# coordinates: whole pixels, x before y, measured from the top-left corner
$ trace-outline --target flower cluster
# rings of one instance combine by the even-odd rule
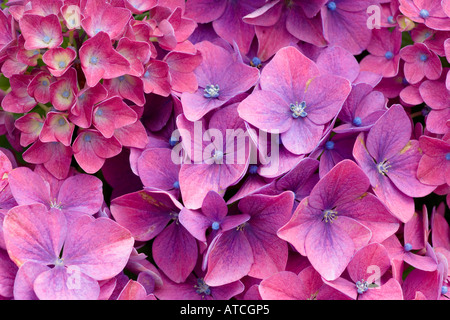
[[[29,300],[66,299],[101,300],[288,299],[357,300],[448,300],[450,248],[450,1],[444,0],[109,0],[5,0],[0,11],[0,284],[0,299]]]

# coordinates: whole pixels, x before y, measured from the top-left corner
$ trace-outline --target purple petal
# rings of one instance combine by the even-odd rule
[[[155,239],[152,246],[152,252],[156,265],[173,281],[179,283],[184,282],[189,275],[193,270],[196,264],[198,255],[198,251],[196,239],[180,224],[173,222],[164,229]]]

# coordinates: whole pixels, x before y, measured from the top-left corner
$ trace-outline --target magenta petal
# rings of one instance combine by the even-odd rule
[[[285,100],[281,98],[278,94],[268,91],[260,90],[262,91],[255,91],[239,104],[238,109],[239,114],[244,120],[261,129],[269,132],[277,129],[279,133],[287,131],[292,125],[294,125],[291,113],[288,105]]]
[[[153,93],[167,97],[169,95],[171,90],[170,85],[169,67],[167,62],[158,60],[151,60],[148,64],[142,78],[144,86],[144,92],[148,94],[149,93]]]
[[[411,121],[409,117],[402,106],[397,104],[390,107],[386,113],[378,119],[371,129],[367,137],[366,145],[369,152],[377,162],[377,163],[390,158],[401,151],[407,144],[411,137],[412,130]]]
[[[339,112],[343,104],[351,90],[351,83],[339,76],[327,75],[322,75],[311,80],[308,84],[304,99],[306,103],[306,110],[308,114],[307,117],[313,122],[317,124],[324,124],[332,120]]]
[[[167,226],[155,239],[152,246],[152,251],[155,262],[162,271],[173,281],[179,283],[184,282],[189,275],[193,270],[196,264],[198,255],[197,241],[182,225],[174,222]]]
[[[383,201],[388,208],[399,220],[403,222],[407,222],[413,216],[414,212],[414,198],[407,196],[394,185],[389,178],[378,174],[378,179],[376,183],[373,187],[376,196],[382,201]]]
[[[317,65],[322,72],[326,74],[332,74],[343,77],[351,82],[353,82],[358,76],[360,71],[360,67],[357,60],[355,58],[350,52],[338,46],[330,46],[323,50],[318,57],[316,61]]]
[[[270,26],[256,25],[255,28],[255,33],[258,40],[258,47],[257,56],[263,61],[267,61],[282,48],[287,47],[294,43],[298,43],[298,39],[290,33],[286,27],[287,14],[282,12],[281,16],[276,23]],[[278,39],[278,41],[273,41],[273,39]]]
[[[111,96],[115,95],[119,95],[124,99],[128,100],[139,106],[143,106],[145,103],[144,87],[143,82],[140,78],[134,76],[128,75],[124,75],[117,78],[106,80],[104,82],[105,88],[109,91]]]
[[[387,175],[399,190],[411,197],[423,197],[431,193],[436,188],[433,186],[427,186],[419,181],[416,174],[418,169],[419,162],[422,156],[422,152],[419,148],[419,141],[415,140],[411,140],[400,152],[399,154],[391,158],[391,168],[389,168]]]
[[[72,146],[74,156],[80,166],[88,173],[94,173],[101,169],[105,159],[110,158],[120,153],[122,146],[114,136],[110,138],[106,138],[99,132],[95,130],[87,130],[79,133]]]
[[[323,6],[321,10],[325,38],[329,43],[340,46],[346,49],[352,54],[357,55],[367,48],[371,37],[371,30],[367,26],[367,22],[368,16],[365,9],[363,10],[353,12],[339,9],[342,3],[337,4],[338,9],[333,11],[329,10],[327,6]],[[352,3],[349,1],[345,1],[343,2]],[[363,3],[367,5],[367,1]]]
[[[29,261],[24,263],[19,269],[16,275],[14,282],[14,300],[38,300],[33,285],[36,278],[42,273],[50,269],[50,267],[37,262],[33,262]]]
[[[293,121],[291,127],[286,131],[281,133],[281,140],[283,145],[286,149],[294,154],[298,155],[303,154],[307,154],[313,151],[317,146],[322,136],[324,128],[324,125],[318,125],[313,122],[307,117],[305,118],[298,118]],[[300,141],[298,137],[302,137]]]
[[[406,252],[403,257],[404,261],[408,264],[420,270],[427,271],[435,271],[437,268],[437,264],[435,260],[432,257],[428,256],[423,256],[416,254],[411,253],[413,252]]]
[[[339,212],[343,215],[353,218],[371,230],[372,234],[371,242],[381,242],[393,235],[398,230],[400,225],[398,220],[393,216],[382,202],[375,196],[369,193],[364,193],[363,195],[339,207]]]
[[[419,291],[425,296],[427,300],[437,300],[441,292],[438,290],[440,286],[442,279],[440,279],[438,271],[433,271],[431,272],[418,269],[413,269],[408,275],[402,284],[403,291],[405,300],[413,300],[416,296],[416,292]]]
[[[259,285],[258,289],[261,296],[264,300],[304,300],[309,297],[305,295],[302,289],[303,287],[303,283],[300,279],[295,273],[288,271],[282,271],[263,280]]]
[[[128,106],[120,97],[115,96],[111,98],[106,100],[96,105],[93,111],[94,112],[92,121],[95,128],[106,138],[111,138],[113,135],[115,130],[128,125],[132,124],[137,121],[138,116],[135,111]]]
[[[441,81],[436,81],[426,80],[421,83],[419,89],[420,95],[425,103],[433,109],[438,110],[448,108],[448,102],[450,99],[450,90],[446,87],[445,83]]]
[[[227,5],[227,1],[217,0],[210,1],[208,0],[202,0],[190,2],[186,4],[186,11],[185,13],[186,17],[190,18],[200,23],[205,23],[210,22],[219,18],[223,13]]]
[[[303,98],[306,87],[309,80],[319,75],[320,73],[319,69],[314,62],[306,57],[297,48],[288,46],[288,47],[280,49],[269,63],[266,65],[261,73],[261,78],[260,82],[262,90],[275,92],[288,103],[294,103],[298,100],[299,104]]]
[[[140,191],[121,196],[112,200],[111,205],[111,212],[115,220],[121,225],[130,230],[134,238],[138,241],[147,241],[152,239],[162,231],[172,218],[171,213],[180,211],[182,207],[172,196],[165,192],[159,191]]]
[[[178,182],[178,173],[180,169],[180,166],[174,163],[171,158],[172,154],[171,149],[163,148],[152,148],[144,151],[138,160],[138,171],[140,179],[145,187],[162,189],[163,190],[173,190],[176,182]]]
[[[36,203],[40,203],[49,206],[51,196],[49,187],[39,175],[26,167],[20,167],[11,171],[8,176],[9,184],[11,188],[11,192],[19,205],[26,205]]]
[[[388,282],[382,283],[380,287],[370,289],[358,298],[360,300],[403,300],[403,293],[401,285],[396,279],[392,278],[387,281]]]
[[[3,223],[3,228],[6,246],[10,257],[19,267],[27,261],[32,261],[44,264],[53,264],[59,255],[66,236],[66,221],[63,214],[57,210],[48,210],[43,204],[33,204],[31,205],[17,206],[9,211]]]
[[[79,51],[79,54],[83,71],[86,77],[86,82],[89,87],[94,87],[102,78],[107,79],[116,78],[129,72],[130,64],[126,58],[124,57],[113,48],[109,36],[104,32],[99,32],[93,37],[84,42]]]
[[[98,282],[90,277],[82,273],[77,269],[72,270],[62,266],[58,266],[42,273],[34,280],[34,290],[37,296],[41,300],[97,300],[100,290]],[[75,276],[72,272],[76,273],[76,280],[73,288],[71,285],[71,279]]]
[[[257,278],[263,279],[276,272],[284,270],[286,266],[288,255],[288,249],[286,243],[278,238],[276,234],[279,228],[287,222],[291,215],[293,205],[294,195],[292,191],[287,191],[275,196],[265,195],[250,195],[239,202],[239,208],[241,212],[251,215],[251,217],[247,224],[244,224],[244,232],[252,248],[254,259],[254,263],[248,275]]]
[[[206,243],[207,239],[206,238],[206,230],[211,227],[212,221],[205,216],[197,210],[190,210],[184,207],[180,212],[179,216],[179,220],[182,225],[198,240]]]
[[[14,297],[14,287],[16,275],[18,271],[18,267],[16,265],[9,257],[6,251],[0,249],[0,272],[1,270],[0,277],[0,296],[7,298],[11,298]]]
[[[85,17],[81,22],[81,25],[86,32],[91,38],[101,31],[106,32],[111,39],[115,40],[121,37],[125,27],[131,17],[131,13],[128,9],[111,5],[100,0],[90,0],[86,2],[83,13]]]
[[[58,17],[53,14],[44,17],[32,14],[25,14],[19,22],[20,28],[25,39],[25,49],[30,50],[44,48],[54,48],[59,46],[63,42],[63,38]]]
[[[339,163],[318,182],[311,192],[309,199],[309,205],[318,209],[326,209],[338,207],[361,196],[368,190],[370,183],[368,178],[355,162],[348,160],[344,160]]]
[[[27,88],[30,83],[34,77],[30,75],[26,75],[14,74],[9,78],[11,89],[12,89],[1,101],[1,106],[4,111],[16,113],[26,113],[32,110],[37,103],[35,99],[28,94]]]
[[[230,230],[217,236],[211,245],[211,248],[207,256],[208,269],[204,279],[207,284],[213,286],[218,286],[230,283],[239,280],[249,272],[254,260],[251,245],[242,231]]]
[[[134,243],[134,239],[129,231],[114,221],[108,218],[102,217],[95,219],[88,215],[83,215],[74,221],[70,226],[64,246],[64,250],[62,256],[65,265],[70,266],[78,267],[81,272],[96,280],[105,280],[113,277],[122,271],[129,259]],[[95,242],[95,246],[91,245]]]
[[[69,177],[62,183],[62,184],[59,190],[57,201],[62,206],[62,210],[66,213],[81,215],[84,214],[94,214],[99,211],[103,203],[103,185],[101,180],[94,176],[81,174]],[[79,186],[83,186],[83,188],[79,188]]]
[[[24,160],[30,163],[37,164],[43,164],[45,168],[49,171],[57,178],[61,179],[65,179],[69,172],[72,159],[72,150],[69,146],[64,146],[62,143],[58,142],[43,143],[38,140],[26,150],[23,154]]]
[[[242,53],[247,53],[249,49],[255,33],[253,26],[243,21],[243,17],[247,14],[258,8],[258,6],[263,1],[241,1],[237,3],[229,2],[220,18],[213,21],[213,28],[219,36],[231,44],[235,41]]]
[[[312,17],[306,17],[306,13],[298,6],[294,6],[288,10],[290,11],[286,19],[286,29],[294,36],[300,40],[309,43],[313,44],[319,47],[322,47],[326,45],[326,42],[323,36],[323,32],[322,21],[320,15],[315,15]]]
[[[278,230],[277,235],[282,239],[288,242],[293,245],[296,250],[302,255],[306,255],[305,248],[305,239],[309,231],[313,228],[316,223],[320,222],[321,217],[322,215],[320,210],[312,208],[308,204],[308,199],[306,196],[300,203],[295,210],[290,220],[283,226]]]
[[[150,46],[147,42],[139,41],[134,41],[124,37],[120,39],[117,45],[116,50],[130,62],[130,70],[128,74],[139,77],[143,75],[144,71],[144,65],[150,60],[151,52]]]
[[[43,61],[47,66],[51,74],[56,77],[61,77],[71,65],[77,54],[75,50],[70,47],[64,48],[58,47],[49,50],[44,53],[42,57]]]
[[[188,120],[193,121],[197,121],[209,112],[220,107],[226,103],[226,100],[218,99],[209,99],[204,97],[203,88],[199,88],[195,93],[184,92],[181,97],[181,101],[183,106],[183,110],[185,115]]]
[[[324,280],[324,283],[331,288],[335,289],[336,290],[347,297],[355,301],[358,297],[358,295],[355,283],[346,279],[347,278],[340,277],[335,280],[331,281]]]
[[[211,219],[216,219],[218,222],[224,219],[228,212],[228,208],[223,198],[217,193],[213,191],[209,191],[206,195],[202,204],[202,211],[204,215]]]
[[[37,102],[42,103],[48,103],[51,99],[50,95],[49,86],[51,83],[52,77],[50,73],[44,72],[39,72],[32,80],[27,87],[27,91],[30,96],[34,98]]]
[[[362,248],[355,253],[347,268],[350,277],[355,283],[362,280],[365,280],[369,282],[379,281],[382,275],[389,269],[391,265],[387,249],[379,243],[372,243]]]
[[[325,223],[318,221],[311,229],[308,233],[305,240],[306,255],[313,266],[325,279],[331,281],[337,279],[344,271],[353,255],[356,248],[354,241],[351,236],[353,232],[359,233],[362,232],[369,236],[367,242],[370,238],[370,231],[354,220],[340,215],[339,218],[335,220],[331,226]]]

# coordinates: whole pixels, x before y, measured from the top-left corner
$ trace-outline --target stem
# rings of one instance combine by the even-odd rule
[[[73,29],[69,31],[69,45],[72,46],[73,46],[74,35],[74,31]]]
[[[38,103],[38,106],[46,112],[46,113],[49,112],[51,108],[46,106],[47,105],[41,104],[43,103]]]
[[[416,117],[424,115],[422,113],[422,111],[419,111],[411,114],[411,118],[415,118]]]

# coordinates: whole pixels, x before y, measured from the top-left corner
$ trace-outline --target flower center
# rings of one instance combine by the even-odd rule
[[[262,66],[262,62],[258,57],[254,57],[250,62],[250,65],[254,67],[260,68]]]
[[[450,152],[445,155],[446,160],[450,161]]]
[[[171,136],[169,140],[169,144],[172,148],[173,147],[178,143],[178,139],[177,138],[172,136],[172,138]]]
[[[428,10],[424,9],[422,9],[422,11],[421,9],[419,13],[420,17],[422,17],[424,19],[428,18],[429,16],[430,15]]]
[[[388,23],[392,24],[395,23],[393,16],[389,16],[387,19]]]
[[[62,205],[61,202],[57,202],[57,200],[55,199],[53,200],[51,200],[50,203],[50,208],[52,208],[60,210],[62,209]]]
[[[297,101],[295,104],[293,103],[290,104],[290,109],[292,112],[292,117],[295,118],[301,117],[303,118],[307,116],[307,112],[305,111],[306,107],[306,102],[304,101],[299,104]]]
[[[361,281],[357,281],[356,284],[357,291],[359,294],[363,294],[365,292],[369,289],[369,283],[363,279]]]
[[[92,56],[89,61],[90,61],[91,64],[97,64],[98,62],[98,58],[96,56]]]
[[[324,221],[326,223],[330,222],[331,223],[335,220],[337,219],[337,211],[333,210],[324,210],[323,213],[323,217],[322,221]]]
[[[63,118],[61,118],[58,120],[58,124],[61,126],[64,126],[66,122],[65,121]]]
[[[55,267],[58,266],[63,266],[64,264],[64,260],[65,259],[61,258],[58,257],[55,261],[54,263]]]
[[[224,154],[223,151],[219,150],[215,150],[213,156],[213,160],[214,158],[215,162],[221,162],[223,159]]]
[[[215,84],[217,85],[207,85],[205,89],[204,90],[204,97],[207,98],[218,98],[219,96],[219,92],[220,90],[219,85]]]
[[[65,98],[68,98],[70,96],[70,92],[67,90],[66,90],[62,92],[62,96]]]
[[[220,223],[216,221],[214,221],[211,226],[213,230],[218,230],[220,227]]]
[[[175,189],[179,189],[180,187],[179,181],[175,181],[173,184],[173,186]]]
[[[428,56],[425,54],[421,54],[419,57],[422,62],[424,62],[428,60]]]
[[[198,278],[197,280],[197,284],[193,287],[196,288],[196,293],[200,294],[201,295],[209,295],[211,294],[211,290],[209,286],[204,282],[203,278]]]
[[[42,85],[46,87],[47,85],[48,87],[48,83],[49,84],[47,80],[45,80],[41,82]]]
[[[258,167],[257,165],[250,165],[249,168],[249,172],[250,174],[254,174],[257,173]]]
[[[387,160],[385,160],[377,164],[377,169],[380,174],[385,175],[387,174],[388,170],[391,166]]]
[[[92,138],[90,134],[85,134],[83,138],[85,142],[91,142]]]
[[[387,51],[385,54],[385,58],[389,60],[391,60],[394,56],[394,55],[391,51]]]
[[[59,68],[63,69],[64,67],[65,69],[66,65],[65,61],[60,61],[58,64]]]
[[[121,83],[125,78],[125,77],[126,76],[122,75],[118,77],[118,79]]]
[[[335,11],[337,7],[335,2],[333,1],[332,1],[328,3],[327,6],[329,10],[334,11]]]
[[[441,294],[443,295],[447,294],[448,290],[448,287],[444,285],[441,287]]]
[[[51,38],[47,35],[45,35],[42,40],[44,43],[48,44],[50,42]]]
[[[353,124],[358,127],[362,124],[362,119],[359,117],[355,117],[353,120]]]
[[[330,150],[334,149],[335,143],[332,141],[327,141],[325,145],[326,149]]]

